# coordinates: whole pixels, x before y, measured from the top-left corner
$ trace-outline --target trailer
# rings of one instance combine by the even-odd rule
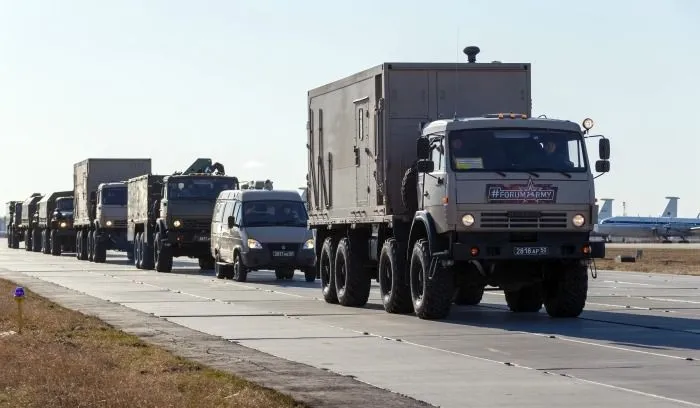
[[[199,158],[183,172],[176,172],[170,175],[145,175],[128,179],[128,219],[127,240],[133,249],[133,259],[136,267],[142,269],[154,269],[159,272],[171,272],[174,257],[198,258],[200,268],[205,270],[214,268],[214,259],[211,255],[210,246],[212,215],[214,206],[219,193],[224,190],[240,188],[237,177],[225,176],[223,164],[213,162],[209,159]]]
[[[73,190],[48,193],[38,202],[37,209],[37,228],[39,229],[41,238],[41,244],[40,248],[42,253],[57,256],[61,255],[64,248],[68,252],[73,252],[75,245],[75,231],[71,222],[73,206]]]
[[[378,281],[385,310],[390,313],[414,313],[421,319],[439,319],[448,316],[452,304],[479,304],[487,284],[502,289],[512,312],[539,311],[544,303],[550,316],[577,317],[584,307],[587,290],[587,270],[591,257],[602,257],[605,250],[588,239],[596,218],[594,183],[584,140],[592,122],[586,121],[585,131],[572,121],[531,117],[531,65],[527,63],[476,63],[477,47],[466,47],[467,63],[385,63],[309,91],[307,133],[309,187],[307,194],[310,227],[316,231],[317,272],[321,279],[324,301],[359,308],[367,303],[372,278]],[[601,137],[596,172],[609,171],[609,140]],[[558,148],[551,161],[564,151],[566,164],[549,164],[549,143]],[[526,161],[537,156],[539,162]]]
[[[37,221],[36,214],[37,204],[43,196],[41,193],[33,193],[21,203],[20,222],[17,226],[17,232],[21,237],[20,241],[24,241],[26,251],[39,252],[41,243],[40,238],[40,233],[36,226]]]
[[[126,179],[151,172],[151,158],[89,158],[74,164],[74,209],[73,214],[76,237],[76,259],[100,263],[106,261],[106,250],[125,251],[131,260],[133,250],[126,239],[127,221],[127,192]]]
[[[7,242],[8,248],[15,249],[19,248],[19,242],[23,241],[23,236],[18,231],[18,225],[21,224],[21,215],[22,201],[8,201],[6,205],[7,216],[6,231]]]

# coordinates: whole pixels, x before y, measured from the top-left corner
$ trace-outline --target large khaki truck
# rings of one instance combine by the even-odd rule
[[[126,179],[151,172],[151,158],[89,158],[74,164],[74,228],[76,232],[76,259],[99,263],[106,262],[106,250],[113,250],[126,252],[129,259],[132,259],[133,251],[126,238],[127,222],[127,192]]]
[[[316,231],[317,266],[325,302],[360,308],[367,303],[372,279],[378,280],[384,308],[388,313],[414,313],[421,319],[441,319],[449,315],[452,304],[479,304],[486,285],[501,288],[512,312],[537,312],[544,306],[551,317],[576,317],[586,305],[589,260],[604,256],[604,244],[588,241],[597,215],[593,177],[586,144],[587,132],[571,121],[531,117],[531,65],[527,63],[476,63],[477,47],[466,47],[468,63],[385,63],[308,91],[308,188],[309,226]],[[609,140],[601,137],[599,146],[600,160],[594,165],[597,172],[609,171]]]
[[[22,202],[20,223],[17,227],[17,232],[21,235],[25,245],[25,250],[28,251],[39,252],[41,247],[41,240],[39,228],[36,228],[37,220],[36,214],[37,204],[43,196],[41,193],[34,193]]]
[[[213,163],[211,159],[199,158],[183,172],[176,172],[170,175],[158,175],[146,174],[128,179],[128,217],[127,240],[134,249],[133,259],[135,266],[140,269],[154,269],[159,272],[171,272],[173,265],[173,257],[186,257],[198,259],[200,268],[204,270],[213,269],[215,265],[210,249],[211,228],[213,209],[220,191],[240,188],[237,177],[225,176],[223,164]]]
[[[18,226],[21,222],[21,213],[22,201],[10,201],[6,203],[7,220],[6,225],[6,235],[8,248],[17,249],[23,238],[17,231]]]
[[[64,247],[69,251],[73,250],[75,243],[75,232],[70,221],[69,217],[72,217],[73,201],[73,190],[60,191],[47,194],[38,202],[36,211],[38,219],[37,226],[40,232],[41,244],[40,248],[42,253],[56,256],[60,256]]]

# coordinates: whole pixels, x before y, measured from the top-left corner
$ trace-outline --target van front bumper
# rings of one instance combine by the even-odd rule
[[[253,270],[270,270],[288,268],[303,270],[313,268],[315,265],[316,258],[314,249],[304,249],[301,244],[296,244],[292,247],[289,245],[283,250],[279,248],[271,248],[264,244],[262,249],[249,249],[241,253],[241,259],[244,266]]]

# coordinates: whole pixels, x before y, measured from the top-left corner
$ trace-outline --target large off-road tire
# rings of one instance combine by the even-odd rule
[[[369,297],[371,286],[371,278],[359,259],[354,255],[349,237],[343,237],[340,241],[336,250],[336,255],[334,261],[334,283],[339,303],[344,306],[353,307],[363,307],[367,302]]]
[[[393,238],[389,238],[384,242],[380,254],[378,268],[380,292],[384,308],[386,312],[400,314],[413,312],[410,284],[406,274],[405,261],[403,255],[403,251],[399,252],[399,243]]]
[[[51,230],[50,233],[50,251],[51,255],[56,256],[60,256],[62,251],[62,246],[60,241],[59,243],[59,239],[57,236],[56,230]]]
[[[322,287],[322,294],[325,301],[330,304],[338,304],[338,299],[334,281],[334,262],[336,250],[336,246],[332,237],[327,237],[323,243],[317,266]]]
[[[87,234],[87,259],[90,263],[94,261],[94,238],[95,232],[94,230],[90,230]]]
[[[50,233],[48,229],[43,229],[41,232],[41,253],[46,254],[50,254],[50,237],[49,233]]]
[[[156,271],[161,272],[171,272],[173,263],[173,259],[172,248],[164,246],[162,240],[160,232],[156,232],[154,240],[154,249],[153,253],[154,263]]]
[[[41,252],[41,243],[42,245],[41,238],[41,232],[38,227],[33,229],[32,246],[32,251],[35,252]]]
[[[422,319],[441,319],[447,317],[450,311],[454,292],[454,280],[452,268],[444,268],[438,263],[437,269],[433,277],[429,278],[429,270],[431,258],[428,241],[425,239],[419,239],[414,245],[410,262],[410,280],[411,294],[414,310],[417,316]]]
[[[401,196],[403,205],[412,213],[418,210],[418,195],[417,191],[418,181],[418,173],[417,168],[414,164],[405,171],[401,184]]]
[[[8,248],[12,248],[13,236],[12,228],[10,226],[7,230],[6,235],[7,233],[7,246]]]
[[[240,253],[236,251],[234,254],[234,256],[232,268],[233,268],[232,279],[238,282],[246,282],[247,280],[248,269],[243,265]]]
[[[588,276],[587,265],[582,261],[576,261],[560,265],[560,270],[556,271],[547,276],[543,285],[544,293],[544,304],[547,312],[551,317],[560,318],[569,318],[578,317],[583,311],[587,299],[588,283]]]
[[[29,230],[25,230],[24,235],[24,241],[25,251],[31,251],[31,239],[32,235]]]
[[[153,248],[149,241],[148,236],[146,232],[141,232],[139,242],[141,258],[140,263],[140,268],[146,270],[153,270],[155,265],[153,256],[149,255],[153,253]],[[148,256],[145,256],[146,253]]]
[[[214,269],[215,260],[214,259],[211,255],[209,255],[202,257],[198,258],[198,263],[201,270],[209,270]]]
[[[143,234],[144,233],[140,232],[135,234],[134,241],[134,266],[138,269],[142,269],[142,264],[144,257],[143,247],[141,243]]]
[[[532,285],[526,286],[516,291],[504,291],[506,301],[509,308],[512,312],[525,313],[532,313],[539,312],[542,307],[543,298],[542,293],[542,286],[539,284],[534,284]]]
[[[459,281],[454,293],[453,300],[456,305],[478,305],[481,301],[483,297],[485,286],[481,284]]]
[[[106,250],[107,245],[105,241],[100,239],[99,235],[96,230],[93,234],[93,240],[94,244],[93,251],[93,261],[96,263],[102,263],[106,262],[106,254],[107,248]]]

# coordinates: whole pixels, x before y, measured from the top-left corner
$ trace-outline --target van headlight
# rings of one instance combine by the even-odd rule
[[[572,222],[574,226],[579,227],[583,226],[585,222],[585,218],[584,216],[580,214],[577,214],[572,217]]]
[[[314,239],[310,239],[306,241],[303,246],[304,249],[314,249],[315,243],[314,244]]]
[[[262,249],[262,247],[261,243],[254,239],[250,239],[250,237],[247,241],[247,244],[248,248],[253,249]]]
[[[473,215],[469,214],[465,214],[462,218],[462,223],[466,226],[468,227],[473,225],[475,221],[475,219]]]

